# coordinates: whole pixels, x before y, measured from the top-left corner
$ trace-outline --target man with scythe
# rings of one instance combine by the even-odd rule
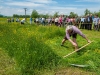
[[[78,34],[83,37],[83,38],[87,40],[88,43],[92,42],[89,40],[88,39],[76,26],[72,25],[68,25],[66,28],[65,33],[66,31],[66,35],[62,41],[61,46],[63,46],[66,40],[70,41],[71,43],[75,48],[76,51],[78,49],[78,45],[76,41],[77,34]],[[72,39],[70,38],[72,35]]]

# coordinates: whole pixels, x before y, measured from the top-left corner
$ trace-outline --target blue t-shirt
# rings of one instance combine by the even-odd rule
[[[32,18],[30,18],[30,21],[32,21]]]

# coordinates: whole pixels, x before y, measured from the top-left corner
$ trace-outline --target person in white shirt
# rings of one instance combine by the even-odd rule
[[[42,18],[42,25],[45,26],[45,18]]]
[[[98,23],[99,19],[97,15],[96,15],[94,19],[93,18],[94,30],[98,30]]]
[[[25,23],[25,19],[26,18],[22,19],[20,23],[23,24]]]
[[[58,21],[59,19],[56,15],[55,21],[55,25],[58,26]]]

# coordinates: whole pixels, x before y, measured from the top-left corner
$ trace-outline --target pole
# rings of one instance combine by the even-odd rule
[[[25,12],[25,22],[26,20],[26,14],[27,8],[24,8]]]

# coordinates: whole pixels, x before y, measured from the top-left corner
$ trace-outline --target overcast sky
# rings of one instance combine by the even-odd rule
[[[33,9],[37,10],[39,12],[37,13],[48,14],[46,13],[50,14],[54,14],[55,12],[59,12],[59,14],[64,14],[69,15],[70,12],[74,12],[78,14],[79,15],[83,15],[86,8],[90,10],[91,12],[98,11],[100,10],[100,0],[0,0],[0,14],[8,16],[12,16],[13,14],[24,15],[25,13],[24,9],[22,8],[27,8],[27,10],[26,14],[29,15],[31,14]]]

